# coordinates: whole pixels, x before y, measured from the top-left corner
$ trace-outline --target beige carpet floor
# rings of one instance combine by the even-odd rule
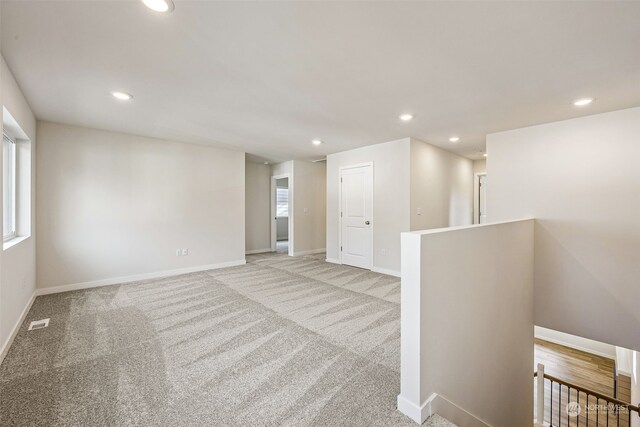
[[[394,408],[399,389],[400,313],[400,279],[323,261],[323,255],[292,258],[282,254],[251,255],[246,266],[37,297],[0,369],[0,426],[415,426]],[[49,328],[27,332],[29,321],[50,317]],[[430,426],[451,426],[437,415],[426,422]]]

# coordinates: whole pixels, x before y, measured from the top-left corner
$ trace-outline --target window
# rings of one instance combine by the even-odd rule
[[[276,217],[288,217],[288,188],[277,187],[276,190]]]
[[[3,133],[3,213],[4,217],[3,226],[3,242],[16,237],[16,146],[15,141],[7,135]]]

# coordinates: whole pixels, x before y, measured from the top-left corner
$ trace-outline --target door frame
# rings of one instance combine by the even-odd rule
[[[288,255],[293,257],[294,249],[293,239],[294,235],[293,232],[294,228],[293,225],[294,221],[293,216],[294,208],[292,174],[289,173],[270,176],[271,178],[270,207],[271,205],[270,213],[271,249],[274,253],[276,251],[277,233],[276,202],[276,189],[277,185],[276,183],[277,179],[288,178],[288,209],[289,213],[288,220]]]
[[[375,176],[374,161],[366,162],[343,166],[339,167],[338,196],[338,211],[337,213],[339,221],[338,228],[339,233],[338,248],[339,255],[338,259],[340,264],[343,264],[342,257],[342,214],[341,216],[342,208],[342,175],[344,170],[370,166],[372,178],[371,185],[372,202],[371,223],[371,241],[370,250],[371,256],[369,270],[373,269],[375,253],[374,248],[375,248],[374,229],[376,223],[375,220],[375,192],[374,190]]]
[[[480,176],[486,176],[488,172],[479,172],[474,174],[474,194],[473,215],[473,224],[480,224]]]

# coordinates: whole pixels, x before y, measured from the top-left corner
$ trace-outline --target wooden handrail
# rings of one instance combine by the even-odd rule
[[[616,405],[626,407],[630,411],[634,411],[640,415],[640,409],[639,407],[617,399],[582,387],[568,382],[553,376],[549,375],[545,373],[544,378],[557,383],[586,394],[606,401],[612,403]],[[534,372],[534,377],[537,377],[538,372]]]

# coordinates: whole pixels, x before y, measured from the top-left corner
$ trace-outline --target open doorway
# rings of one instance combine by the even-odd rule
[[[292,204],[290,178],[289,173],[284,175],[272,176],[272,180],[271,187],[272,191],[271,202],[271,215],[272,219],[271,236],[271,250],[280,253],[292,254],[292,241],[293,239],[291,215],[292,217]]]
[[[487,203],[486,199],[487,185],[487,176],[486,172],[482,173],[476,173],[474,183],[474,217],[473,224],[483,224],[487,222]]]

